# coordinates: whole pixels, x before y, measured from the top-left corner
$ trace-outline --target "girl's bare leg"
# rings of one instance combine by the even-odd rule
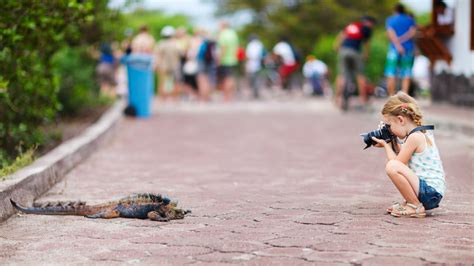
[[[408,203],[411,203],[415,205],[419,205],[420,203],[418,199],[419,187],[419,179],[413,171],[406,165],[399,161],[395,160],[390,160],[386,166],[386,170],[387,174],[390,178],[399,191]]]

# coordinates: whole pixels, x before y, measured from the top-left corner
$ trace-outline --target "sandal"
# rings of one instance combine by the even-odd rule
[[[402,203],[395,201],[393,201],[391,206],[386,209],[387,214],[389,214],[394,210],[399,209],[401,207],[406,206],[407,202],[405,201]]]
[[[405,207],[401,206],[399,208],[395,209],[391,212],[391,215],[395,217],[407,217],[418,218],[422,218],[426,217],[426,213],[422,204],[416,205],[409,203],[407,203]],[[410,206],[410,209],[406,208]]]

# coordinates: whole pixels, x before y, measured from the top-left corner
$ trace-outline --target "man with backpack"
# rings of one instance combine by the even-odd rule
[[[369,43],[372,33],[372,29],[376,22],[375,18],[368,16],[363,16],[359,21],[353,22],[346,26],[344,30],[339,33],[336,39],[334,47],[338,52],[338,74],[336,80],[336,93],[335,97],[336,105],[341,106],[342,93],[346,80],[344,79],[352,74],[356,77],[360,100],[362,105],[366,105],[368,101],[366,89],[366,79],[364,73],[364,60],[368,59]]]

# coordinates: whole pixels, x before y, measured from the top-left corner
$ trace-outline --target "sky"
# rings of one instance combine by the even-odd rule
[[[159,9],[168,14],[184,14],[190,17],[195,24],[212,30],[217,28],[217,23],[218,19],[214,17],[216,7],[212,0],[143,0],[143,7],[147,9]],[[402,0],[400,1],[417,13],[425,13],[430,11],[432,0]],[[242,13],[237,15],[228,20],[234,25],[232,26],[237,26],[245,24],[250,18],[248,14]],[[114,7],[120,7],[126,0],[111,0],[109,6]],[[444,0],[451,7],[455,0]]]

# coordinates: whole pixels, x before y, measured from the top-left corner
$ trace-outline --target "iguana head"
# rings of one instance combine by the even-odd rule
[[[164,211],[166,215],[167,218],[172,219],[182,219],[184,218],[186,214],[191,213],[191,211],[189,210],[184,210],[177,207],[177,202],[170,202],[170,203],[164,206]]]

